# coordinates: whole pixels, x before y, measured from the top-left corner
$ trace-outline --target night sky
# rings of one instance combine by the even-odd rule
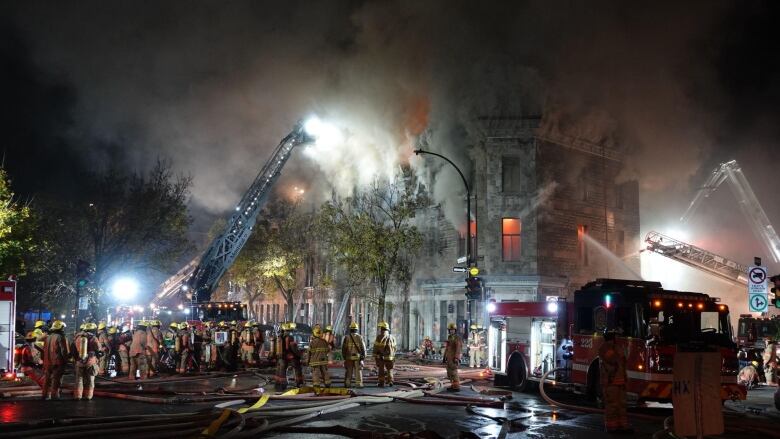
[[[119,163],[133,169],[144,169],[160,157],[172,160],[177,171],[194,177],[191,207],[195,220],[193,235],[202,234],[215,218],[231,207],[262,165],[269,152],[298,119],[314,112],[334,119],[354,133],[357,152],[350,160],[293,158],[281,186],[304,185],[311,189],[311,200],[364,181],[366,170],[380,174],[407,160],[414,137],[425,126],[433,149],[459,155],[474,132],[474,115],[544,114],[547,127],[595,141],[619,144],[630,153],[626,174],[619,179],[640,179],[643,230],[672,231],[696,188],[717,163],[737,158],[776,228],[780,225],[777,164],[780,159],[780,2],[731,2],[433,2],[290,1],[286,2],[18,1],[0,5],[0,45],[4,164],[19,193],[28,198],[52,193],[65,197],[77,189],[80,172]],[[699,212],[684,237],[708,249],[747,262],[763,248],[753,236],[725,186]],[[436,197],[455,210],[462,209],[443,178],[434,189]]]

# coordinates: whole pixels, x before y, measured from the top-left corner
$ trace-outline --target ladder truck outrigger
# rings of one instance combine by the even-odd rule
[[[600,391],[598,350],[604,340],[603,331],[608,329],[617,331],[616,343],[626,351],[627,391],[636,401],[672,401],[673,369],[676,353],[689,350],[719,352],[722,358],[721,377],[721,400],[746,399],[746,388],[737,382],[739,367],[737,347],[732,340],[729,308],[718,299],[702,293],[665,290],[659,282],[612,279],[597,279],[575,291],[571,301],[537,302],[491,302],[488,335],[488,365],[494,373],[495,383],[522,389],[534,382],[538,383],[547,371],[562,367],[566,372],[557,374],[555,384],[596,399]]]
[[[172,298],[182,293],[189,297],[190,303],[183,312],[189,315],[188,319],[195,323],[212,320],[247,320],[247,307],[239,302],[211,302],[211,296],[223,275],[231,266],[251,234],[257,219],[294,148],[298,146],[315,143],[324,124],[314,117],[305,122],[298,122],[290,133],[283,138],[241,199],[237,204],[224,229],[212,242],[200,258],[192,261],[160,286],[154,300],[158,301]]]

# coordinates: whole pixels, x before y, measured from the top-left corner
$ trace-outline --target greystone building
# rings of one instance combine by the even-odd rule
[[[618,179],[624,169],[620,149],[562,136],[539,134],[539,117],[487,118],[480,120],[483,136],[471,147],[472,167],[469,178],[476,201],[472,239],[476,246],[476,260],[484,286],[487,301],[544,301],[549,296],[568,298],[578,286],[599,277],[633,278],[632,272],[639,272],[639,231],[638,182]],[[399,294],[387,299],[392,305],[392,325],[403,347],[414,348],[427,336],[438,342],[445,341],[447,322],[456,322],[464,332],[467,320],[487,326],[486,302],[477,301],[470,311],[465,296],[465,274],[451,271],[460,256],[465,255],[465,239],[452,223],[446,220],[439,205],[418,214],[418,225],[425,236],[425,242],[407,303]],[[455,172],[447,167],[439,172]]]

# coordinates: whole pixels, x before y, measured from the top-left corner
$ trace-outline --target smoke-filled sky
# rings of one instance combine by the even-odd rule
[[[114,160],[140,170],[161,157],[171,159],[177,171],[194,177],[192,204],[196,235],[234,204],[280,138],[301,118],[316,112],[348,130],[349,148],[314,157],[296,156],[285,171],[282,187],[305,186],[312,201],[336,188],[345,191],[408,162],[415,136],[426,130],[431,149],[449,153],[464,166],[465,149],[476,130],[474,116],[543,114],[545,127],[598,142],[618,143],[628,151],[627,170],[619,178],[640,180],[643,232],[657,228],[671,233],[696,188],[717,163],[734,158],[739,160],[771,219],[780,226],[777,164],[780,159],[780,48],[780,3],[768,1],[635,2],[531,1],[495,2],[423,1],[229,1],[100,1],[3,2],[0,11],[3,106],[2,123],[6,166],[24,195],[72,189],[72,170],[103,166]],[[693,242],[746,263],[765,251],[751,233],[726,187],[704,205],[684,234]],[[434,188],[437,199],[458,210],[457,176],[442,171]]]

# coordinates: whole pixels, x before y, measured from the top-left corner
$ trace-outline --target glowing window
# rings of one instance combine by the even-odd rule
[[[520,260],[521,254],[521,227],[522,227],[520,219],[514,218],[502,218],[502,257],[504,261],[516,261]]]

